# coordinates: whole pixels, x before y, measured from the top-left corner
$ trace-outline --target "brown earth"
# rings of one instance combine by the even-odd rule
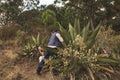
[[[42,73],[44,74],[38,75],[36,73],[36,68],[38,63],[37,59],[32,61],[31,59],[31,61],[27,58],[28,59],[22,58],[20,58],[16,53],[16,51],[18,51],[15,47],[14,49],[10,48],[4,49],[5,48],[1,49],[0,50],[0,80],[53,80],[53,78],[51,76],[50,72]]]

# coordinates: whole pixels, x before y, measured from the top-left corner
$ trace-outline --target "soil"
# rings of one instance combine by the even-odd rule
[[[0,80],[53,80],[49,71],[47,72],[43,72],[45,73],[38,75],[37,73],[36,75],[36,70],[38,63],[37,59],[33,60],[31,60],[27,58],[21,58],[16,52],[16,51],[20,50],[16,48],[12,49],[14,48],[10,48],[4,49],[5,48],[1,49],[0,50]]]

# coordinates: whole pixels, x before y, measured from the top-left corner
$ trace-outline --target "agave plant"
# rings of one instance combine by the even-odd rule
[[[27,54],[31,53],[32,47],[28,41],[27,45],[25,45],[25,47],[23,49],[24,54],[22,55],[29,55]]]
[[[99,33],[100,26],[99,24],[91,34],[90,31],[90,27],[89,29],[90,23],[89,23],[82,29],[80,29],[80,27],[79,20],[77,20],[76,22],[75,20],[74,28],[70,23],[69,26],[69,30],[68,31],[65,29],[59,24],[61,33],[64,39],[66,44],[70,44],[69,43],[74,41],[76,36],[79,35],[83,38],[83,40],[87,46],[85,47],[88,49],[90,49],[93,45],[95,41],[95,39],[97,35],[98,31]]]
[[[33,52],[31,53],[38,52],[38,48],[39,46],[44,47],[47,39],[47,36],[43,38],[40,38],[40,34],[38,33],[37,37],[32,36],[28,43],[27,42],[27,46],[26,44],[24,48],[23,49],[23,53],[24,51],[25,55],[29,55],[29,53]]]
[[[40,44],[40,35],[39,32],[36,38],[33,36],[32,37],[33,46],[34,44],[37,48]]]
[[[33,45],[36,46],[37,49],[39,46],[43,46],[41,47],[45,46],[46,40],[47,40],[47,36],[43,38],[40,38],[40,34],[38,33],[37,37],[32,36],[32,39],[31,40]]]
[[[82,29],[80,29],[79,22],[80,21],[76,21],[74,27],[70,24],[69,23],[69,27],[68,31],[65,29],[60,25],[60,30],[65,42],[67,45],[68,46],[63,49],[60,49],[59,54],[59,56],[63,56],[59,58],[58,58],[60,62],[61,66],[58,67],[58,69],[61,73],[61,75],[65,77],[69,77],[70,79],[71,80],[94,80],[98,78],[96,74],[98,72],[107,77],[105,78],[108,79],[107,76],[111,74],[112,73],[114,73],[114,69],[111,67],[114,65],[120,64],[120,62],[112,58],[108,58],[99,56],[94,50],[92,47],[94,44],[95,40],[100,28],[100,25],[97,26],[93,32],[90,32],[89,25],[90,27],[90,23],[89,23]],[[100,72],[103,70],[105,72]],[[62,80],[64,80],[63,78]]]
[[[90,48],[88,52],[85,48],[84,50],[85,46],[85,44],[80,36],[75,37],[77,38],[74,42],[73,44],[68,45],[68,47],[60,50],[59,53],[59,55],[63,55],[61,56],[63,57],[59,58],[56,59],[63,62],[58,63],[56,64],[60,64],[62,63],[62,65],[58,67],[58,69],[61,73],[62,76],[72,78],[69,80],[94,80],[98,78],[99,77],[101,77],[95,74],[99,72],[102,75],[106,76],[107,79],[107,76],[112,74],[115,72],[113,68],[111,67],[117,64],[120,64],[120,62],[114,59],[110,58],[102,57],[100,56],[91,49]],[[79,51],[78,46],[79,44],[80,49]],[[63,78],[62,80],[64,80]],[[102,72],[103,71],[105,72]]]

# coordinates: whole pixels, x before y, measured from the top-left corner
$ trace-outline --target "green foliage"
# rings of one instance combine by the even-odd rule
[[[118,60],[110,58],[98,58],[98,62],[100,62],[112,64],[120,64],[120,62]]]
[[[74,29],[70,23],[69,26],[69,32],[72,40],[70,41],[73,41],[77,35],[75,28]]]
[[[83,40],[86,41],[88,36],[90,24],[89,22],[86,26],[86,27],[83,28],[82,33]]]
[[[92,25],[94,29],[97,23],[98,24],[102,19],[103,23],[103,24],[108,25],[112,24],[115,30],[118,31],[120,30],[119,25],[120,27],[120,22],[119,24],[120,18],[119,20],[120,14],[119,16],[120,7],[119,9],[120,5],[119,7],[120,1],[118,0],[88,0],[90,1],[84,0],[55,0],[55,3],[61,3],[65,5],[65,10],[67,9],[67,11],[69,14],[70,15],[65,17],[65,18],[61,19],[62,17],[63,16],[59,16],[61,17],[59,18],[61,22],[61,24],[65,22],[66,21],[67,23],[65,24],[72,23],[74,18],[76,18],[80,19],[80,21],[83,26],[87,24],[85,23],[89,21],[91,22],[90,26],[91,25],[90,27],[92,28]],[[62,10],[58,12],[61,13],[62,13],[62,15],[65,15],[65,12],[64,13]],[[71,20],[70,23],[69,21],[68,23],[68,19]],[[71,10],[70,14],[69,12]],[[71,17],[69,18],[67,17]],[[68,18],[67,20],[66,18],[67,18]],[[63,24],[62,26],[64,26]]]
[[[26,44],[23,50],[24,54],[21,55],[25,55],[25,56],[30,54],[32,50],[32,47],[28,41],[27,46]]]
[[[11,0],[13,1],[10,0],[9,1],[5,1],[5,3],[1,3],[0,7],[1,13],[5,13],[6,19],[5,17],[4,22],[6,22],[6,23],[10,21],[16,22],[18,16],[20,12],[19,6],[22,4],[22,0],[16,1],[18,0]]]
[[[56,14],[51,10],[48,9],[46,10],[42,13],[42,20],[44,24],[48,26],[49,25],[57,23],[56,22]]]
[[[40,33],[38,33],[38,34],[35,38],[33,35],[31,41],[34,46],[39,47],[39,46],[44,47],[47,39],[48,37],[47,36],[43,38],[40,38]]]
[[[46,29],[49,29],[47,30],[52,31],[59,28],[58,25],[58,23],[56,17],[56,13],[53,11],[49,9],[45,9],[42,13],[42,18],[41,19],[43,24],[45,25]]]
[[[67,44],[70,42],[72,42],[72,44],[75,39],[77,35],[82,35],[80,36],[84,39],[83,40],[87,46],[86,48],[88,49],[92,47],[94,43],[98,32],[99,32],[100,26],[99,24],[92,33],[91,33],[89,28],[90,24],[89,22],[83,29],[80,29],[80,25],[78,21],[80,20],[78,20],[76,24],[76,21],[74,25],[76,26],[74,28],[70,23],[69,26],[69,30],[68,31],[66,30],[60,25],[60,30],[64,39],[64,40],[66,43]]]
[[[80,49],[80,50],[77,48],[75,47],[78,46],[78,41],[75,41],[77,42],[73,42],[75,43],[71,45],[70,43],[67,48],[61,49],[60,50],[58,53],[58,58],[57,56],[58,61],[57,64],[61,64],[63,65],[58,65],[60,67],[56,67],[57,69],[60,73],[60,75],[64,75],[64,77],[68,77],[70,78],[72,76],[76,78],[74,79],[78,79],[87,78],[89,80],[89,79],[96,80],[97,76],[95,74],[99,72],[102,74],[104,74],[106,76],[108,75],[104,73],[108,72],[109,75],[111,75],[111,73],[114,73],[114,66],[118,65],[116,66],[120,65],[120,63],[118,59],[114,59],[109,57],[103,57],[99,55],[96,53],[95,53],[94,49],[89,49],[89,51],[88,51],[85,49]],[[79,43],[79,46],[82,47],[81,44],[83,42]],[[76,38],[79,39],[81,41],[80,39],[82,38],[78,37]],[[52,65],[56,65],[55,63],[52,63]],[[54,60],[50,60],[53,62],[54,62]],[[82,75],[87,75],[85,76],[80,76]],[[104,72],[101,71],[104,70]],[[63,62],[58,62],[61,61]],[[107,78],[108,80],[108,77]]]
[[[59,24],[62,37],[64,38],[64,42],[67,44],[68,44],[71,38],[69,32]],[[66,36],[67,36],[67,37],[66,38]]]
[[[66,29],[68,29],[69,24],[70,22],[73,26],[74,22],[74,21],[76,17],[75,18],[75,13],[76,11],[75,10],[71,10],[67,8],[64,7],[62,8],[57,7],[55,13],[56,11],[56,17],[58,22]]]
[[[94,30],[90,36],[88,41],[87,42],[87,47],[88,49],[92,47],[95,42],[95,40],[100,28],[100,25],[98,25],[95,30]]]
[[[111,58],[108,56],[103,56],[104,54],[99,55],[95,50],[95,49],[97,49],[92,46],[96,44],[95,43],[96,37],[100,29],[100,25],[97,26],[93,32],[91,32],[89,27],[90,25],[90,23],[89,23],[82,29],[78,28],[76,28],[80,26],[76,25],[79,24],[75,22],[76,27],[73,27],[70,23],[68,31],[65,29],[60,25],[60,30],[65,42],[66,42],[67,46],[64,48],[59,50],[58,55],[58,57],[59,61],[63,61],[57,64],[62,64],[57,69],[59,72],[60,70],[60,75],[64,77],[69,77],[71,79],[75,78],[73,79],[84,79],[93,80],[97,79],[98,76],[94,75],[99,72],[102,73],[100,74],[106,76],[106,79],[109,79],[109,77],[107,77],[107,75],[111,75],[111,73],[114,73],[114,66],[119,66],[120,64],[120,63],[118,59]],[[56,65],[53,63],[55,61],[53,60],[51,60],[51,61],[52,65]],[[103,70],[106,72],[101,72]],[[66,78],[63,78],[63,79],[64,80]],[[112,68],[112,69],[110,68],[111,66]],[[104,73],[109,73],[107,74]],[[67,35],[67,39],[66,37]],[[81,34],[78,34],[79,33]]]
[[[20,26],[18,28],[23,31],[28,32],[30,32],[38,26],[43,27],[39,25],[43,24],[42,23],[41,18],[41,14],[43,14],[39,11],[37,10],[28,10],[30,11],[25,11],[20,14],[17,19],[17,22]]]
[[[36,38],[33,36],[32,37],[32,41],[33,43],[37,48],[40,44],[40,35],[39,32]]]
[[[46,45],[45,44],[47,40],[47,36],[43,38],[40,38],[40,34],[38,33],[39,34],[35,37],[36,36],[32,36],[27,44],[28,45],[25,45],[24,49],[23,47],[23,51],[26,55],[26,56],[31,54],[29,53],[33,53],[36,54],[33,52],[39,52],[37,51],[39,46],[44,48]]]
[[[78,34],[80,34],[80,23],[79,19],[75,19],[74,26],[77,33]]]

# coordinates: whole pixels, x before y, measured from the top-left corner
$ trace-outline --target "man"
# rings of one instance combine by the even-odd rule
[[[44,54],[44,56],[41,56],[39,59],[39,63],[37,69],[37,74],[40,74],[40,72],[42,68],[43,67],[45,62],[44,63],[44,58],[46,58],[46,59],[50,57],[48,56],[52,56],[56,55],[57,49],[58,48],[60,48],[64,46],[62,45],[64,41],[60,34],[58,30],[55,30],[52,34],[49,41],[47,46],[47,50]]]

